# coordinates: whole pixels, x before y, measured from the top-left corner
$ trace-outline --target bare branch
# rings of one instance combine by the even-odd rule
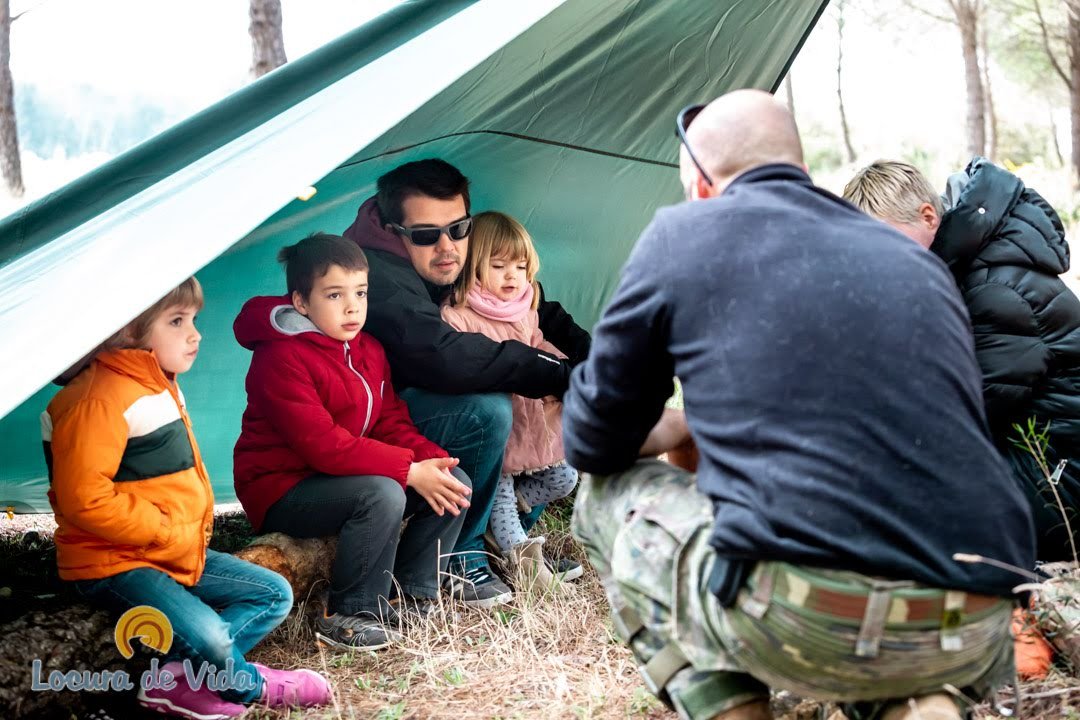
[[[37,4],[30,7],[12,16],[10,20],[13,23],[21,17],[29,13],[45,4],[49,0],[40,0]]]
[[[1044,49],[1049,60],[1054,70],[1066,85],[1067,87],[1071,87],[1071,80],[1059,63],[1051,47],[1047,26],[1041,8],[1040,0],[1032,0],[1037,17]]]
[[[903,4],[910,9],[922,15],[938,22],[949,24],[956,24],[956,19],[934,13],[928,10],[913,0],[903,0]],[[952,0],[948,0],[951,8],[952,6]]]

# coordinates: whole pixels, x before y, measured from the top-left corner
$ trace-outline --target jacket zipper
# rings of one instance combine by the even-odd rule
[[[202,482],[205,499],[213,496],[208,476],[204,471],[205,467],[202,462],[201,454],[197,448],[197,444],[194,438],[191,422],[184,405],[180,402],[178,385],[166,381],[165,386],[175,402],[180,413],[192,448],[196,474]],[[206,557],[205,550],[210,543],[206,537],[205,526],[206,520],[204,516],[204,522],[202,543],[204,550],[200,555],[195,574],[195,578],[200,578],[205,567]],[[212,519],[213,509],[213,503],[210,503],[210,514]]]
[[[349,368],[361,381],[368,395],[367,412],[365,421],[361,433],[362,436],[366,435],[371,418],[373,407],[373,394],[371,388],[363,377],[354,367],[351,362],[351,351],[348,343],[343,343],[346,364]]]

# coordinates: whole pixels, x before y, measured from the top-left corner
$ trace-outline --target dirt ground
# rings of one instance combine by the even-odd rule
[[[594,572],[589,567],[583,579],[567,585],[555,598],[517,598],[513,604],[490,611],[473,611],[448,603],[433,620],[408,632],[402,645],[375,652],[351,653],[322,651],[313,641],[310,615],[319,608],[317,587],[311,597],[300,599],[292,616],[251,653],[251,659],[277,667],[317,669],[331,678],[335,688],[335,704],[326,708],[287,712],[253,710],[245,716],[254,720],[374,718],[378,720],[437,718],[511,720],[539,718],[636,718],[655,719],[676,717],[647,692],[628,650],[613,635],[603,591]],[[15,516],[38,520],[9,525],[0,517],[0,625],[37,604],[57,602],[60,585],[55,576],[55,557],[45,516]],[[1080,719],[1080,682],[1057,669],[1045,682],[1022,684],[1022,717]],[[161,716],[139,711],[129,697],[91,697],[74,717],[99,720],[146,719]],[[776,716],[788,720],[836,720],[835,707],[798,699],[782,692],[773,699]],[[219,516],[213,548],[234,551],[250,540],[250,529],[242,515],[227,512]],[[565,527],[568,512],[556,510],[546,521],[550,550],[584,560]],[[976,718],[1015,718],[1015,697],[1011,688],[1001,692],[997,706],[987,703],[974,708]]]

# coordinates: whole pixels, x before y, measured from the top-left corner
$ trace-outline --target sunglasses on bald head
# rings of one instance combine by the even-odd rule
[[[457,242],[465,239],[470,235],[473,221],[471,217],[467,217],[444,226],[438,227],[427,226],[406,228],[396,223],[390,223],[395,232],[405,237],[413,244],[417,246],[431,246],[436,244],[444,233],[453,241]]]
[[[677,116],[676,123],[676,136],[685,148],[690,158],[699,172],[710,186],[714,185],[712,178],[696,157],[688,141],[687,135],[687,131],[693,121],[700,113],[704,109],[705,105],[690,105],[681,110]]]

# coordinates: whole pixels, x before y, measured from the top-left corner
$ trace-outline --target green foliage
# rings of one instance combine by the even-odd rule
[[[342,653],[334,655],[330,658],[329,663],[330,667],[336,668],[351,667],[354,662],[354,655],[351,653]]]
[[[452,667],[445,669],[443,673],[443,678],[446,683],[455,687],[463,685],[467,679],[465,673],[459,666],[452,666]]]
[[[1044,42],[1037,15],[1032,1],[1016,2],[1009,0],[995,0],[990,3],[991,12],[987,26],[989,33],[989,53],[994,63],[1003,70],[1007,79],[1023,87],[1038,97],[1054,102],[1063,102],[1067,97],[1067,87],[1052,65]],[[1039,0],[1047,30],[1048,43],[1060,66],[1067,67],[1068,56],[1065,41],[1066,21],[1064,3],[1047,0]]]
[[[643,686],[637,686],[628,705],[628,714],[647,716],[654,710],[658,710],[663,706],[660,702],[648,689]]]
[[[828,143],[808,143],[804,151],[804,158],[811,174],[836,170],[844,164],[844,159],[839,146],[839,141],[831,137]]]
[[[399,720],[404,717],[406,706],[406,702],[402,701],[393,705],[385,706],[379,710],[375,717],[375,720]]]
[[[1017,447],[1033,455],[1040,464],[1045,465],[1045,453],[1049,446],[1049,439],[1050,421],[1040,429],[1036,417],[1030,417],[1026,422],[1026,426],[1015,422],[1012,426],[1017,435],[1009,440]]]
[[[504,625],[510,625],[514,619],[520,615],[519,611],[512,609],[507,610],[497,609],[492,612],[498,622]]]
[[[926,176],[932,175],[933,159],[929,153],[922,147],[911,147],[905,149],[900,159],[914,166]]]
[[[1038,161],[1047,166],[1051,165],[1052,145],[1051,129],[1049,125],[1043,126],[1029,124],[1018,127],[1000,124],[997,148],[999,158],[1003,161],[1008,161],[1016,165],[1021,165]]]
[[[1011,439],[1015,446],[1031,455],[1042,473],[1051,491],[1062,518],[1069,541],[1074,562],[1080,563],[1079,557],[1069,517],[1057,487],[1062,472],[1069,460],[1064,459],[1051,471],[1047,454],[1049,447],[1049,434],[1051,425],[1049,421],[1041,429],[1035,417],[1027,419],[1026,426],[1015,422],[1012,426],[1019,436]]]

